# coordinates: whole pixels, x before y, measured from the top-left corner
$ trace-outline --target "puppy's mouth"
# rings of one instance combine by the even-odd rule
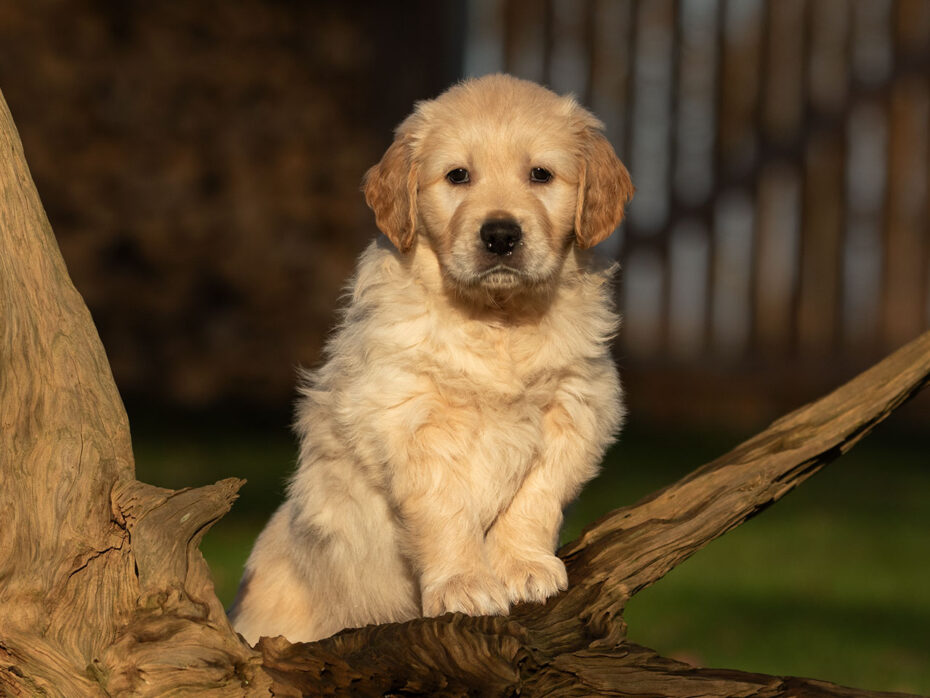
[[[508,289],[528,284],[531,281],[528,276],[523,270],[505,263],[500,262],[478,273],[475,278],[476,282],[485,287],[495,289]]]
[[[440,255],[440,262],[449,278],[457,286],[459,291],[468,294],[478,294],[478,299],[486,299],[488,294],[498,299],[516,294],[534,293],[542,287],[548,287],[551,283],[555,269],[538,241],[534,243],[534,233],[526,231],[514,217],[504,212],[494,212],[481,223],[479,230],[464,237],[453,237],[454,243],[447,255]]]

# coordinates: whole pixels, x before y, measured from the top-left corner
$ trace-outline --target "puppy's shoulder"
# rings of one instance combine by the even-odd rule
[[[379,236],[368,245],[359,257],[355,273],[348,283],[349,305],[372,300],[378,300],[380,294],[392,291],[402,291],[410,281],[410,263],[383,236]]]
[[[326,351],[327,363],[343,363],[351,357],[353,361],[364,359],[367,364],[375,359],[384,360],[415,343],[424,333],[425,314],[424,289],[413,276],[411,255],[400,254],[385,238],[378,237],[360,255],[354,274],[347,285],[340,321],[327,343]]]
[[[575,249],[566,261],[566,267],[550,319],[552,331],[565,339],[571,338],[583,345],[591,344],[602,347],[610,342],[618,331],[620,320],[616,308],[614,293],[614,282],[619,270],[619,263],[597,253]],[[581,350],[585,355],[592,351],[593,347]]]

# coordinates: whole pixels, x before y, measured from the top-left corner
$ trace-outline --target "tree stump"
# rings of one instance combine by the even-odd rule
[[[345,631],[313,644],[291,644],[282,638],[264,638],[253,650],[230,628],[197,545],[206,531],[229,509],[242,482],[233,478],[198,489],[166,490],[135,481],[128,421],[103,349],[85,305],[70,280],[33,183],[9,112],[0,94],[0,581],[0,694],[7,695],[370,695],[427,693],[449,695],[861,696],[892,695],[847,689],[819,681],[692,667],[626,641],[623,611],[628,600],[712,540],[761,511],[860,440],[881,420],[930,381],[930,332],[923,335],[835,392],[782,418],[755,437],[673,485],[629,507],[608,514],[559,551],[569,571],[570,589],[542,605],[519,605],[507,617],[469,617],[459,614]]]

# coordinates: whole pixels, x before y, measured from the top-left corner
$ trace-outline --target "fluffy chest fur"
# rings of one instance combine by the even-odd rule
[[[423,469],[437,478],[454,478],[471,494],[486,527],[525,478],[545,442],[546,419],[566,390],[578,392],[577,384],[601,382],[604,371],[613,376],[607,345],[618,324],[609,299],[609,269],[591,270],[589,259],[572,255],[566,262],[565,281],[545,303],[516,318],[493,312],[471,313],[443,291],[440,272],[429,249],[404,257],[385,244],[373,243],[363,255],[351,289],[352,297],[343,322],[328,344],[326,365],[309,376],[301,422],[307,429],[305,438],[318,450],[325,441],[337,441],[352,448],[374,482],[383,484],[389,463],[423,460]],[[410,453],[426,441],[442,443],[442,449],[428,449],[419,460]],[[577,396],[576,410],[595,409],[584,395]],[[328,425],[325,439],[320,425]]]

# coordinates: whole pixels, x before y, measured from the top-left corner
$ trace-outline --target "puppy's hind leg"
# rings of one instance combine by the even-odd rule
[[[283,635],[293,642],[318,639],[339,630],[333,622],[327,622],[327,613],[316,601],[314,591],[300,572],[298,562],[291,555],[299,547],[312,548],[314,544],[291,531],[288,504],[284,504],[273,516],[258,538],[246,565],[246,569],[236,597],[228,613],[233,626],[253,646],[260,637]]]

